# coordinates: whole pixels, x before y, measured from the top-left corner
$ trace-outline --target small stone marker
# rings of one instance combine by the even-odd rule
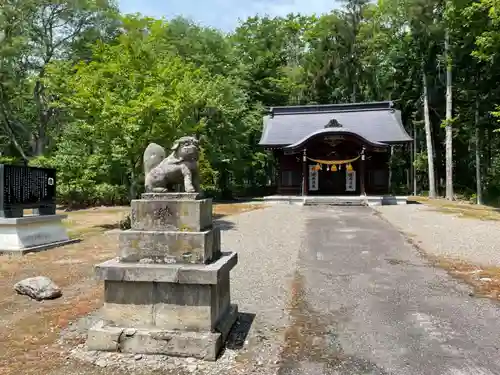
[[[43,276],[38,276],[36,277],[28,278],[20,281],[14,285],[14,290],[22,295],[26,295],[38,301],[49,299],[54,299],[62,296],[61,290],[52,280],[47,277]]]

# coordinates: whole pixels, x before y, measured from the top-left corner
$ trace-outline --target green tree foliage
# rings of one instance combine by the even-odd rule
[[[94,189],[115,189],[117,195],[123,193],[122,187],[127,187],[130,198],[137,195],[142,165],[142,153],[150,141],[170,147],[174,139],[186,134],[195,134],[203,140],[202,167],[203,186],[209,190],[223,190],[225,181],[219,179],[219,171],[225,167],[232,173],[240,173],[255,156],[248,149],[247,140],[253,129],[258,129],[260,118],[249,104],[247,96],[232,76],[219,74],[213,67],[200,64],[195,53],[191,54],[187,51],[180,52],[176,49],[186,49],[176,37],[180,21],[173,22],[174,31],[169,29],[173,24],[151,19],[127,18],[122,20],[124,30],[113,44],[98,42],[94,48],[92,61],[73,65],[70,61],[51,65],[48,75],[50,89],[58,93],[59,100],[53,103],[70,121],[59,136],[57,151],[52,159],[61,171],[61,179],[68,184],[69,191],[81,190],[83,198],[95,196]],[[200,45],[194,45],[195,50],[204,50]],[[212,34],[215,40],[219,35]]]
[[[363,0],[343,0],[340,7],[326,14],[313,16],[294,14],[283,17],[250,17],[229,34],[195,24],[182,18],[167,21],[144,17],[120,15],[114,3],[106,0],[57,1],[39,0],[4,0],[0,13],[0,144],[2,162],[29,160],[32,165],[53,166],[58,169],[59,195],[62,201],[71,204],[109,204],[125,202],[139,193],[142,185],[141,154],[148,142],[156,142],[168,148],[175,138],[184,134],[195,134],[202,140],[201,169],[203,188],[212,195],[262,194],[269,183],[272,160],[257,144],[260,137],[264,110],[268,106],[393,100],[401,110],[407,131],[416,136],[417,151],[414,164],[419,190],[428,190],[426,141],[424,129],[423,74],[427,81],[430,126],[438,188],[442,193],[445,174],[444,125],[452,123],[455,191],[466,194],[476,190],[478,179],[487,200],[494,201],[500,194],[500,140],[497,132],[500,109],[500,67],[500,14],[495,0],[379,0],[376,4]],[[408,187],[409,150],[396,149],[391,164],[394,190],[401,192]],[[453,74],[453,118],[446,121],[446,67],[451,66]],[[446,32],[449,37],[449,56],[445,61],[444,44]]]

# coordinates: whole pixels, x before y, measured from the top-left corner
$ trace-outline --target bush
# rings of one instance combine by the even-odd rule
[[[48,157],[43,156],[39,156],[34,158],[29,161],[28,165],[32,167],[47,168],[55,168],[55,163],[53,159]]]
[[[23,161],[19,159],[14,157],[4,156],[0,156],[0,164],[11,164],[15,165],[22,164],[23,162]]]
[[[106,183],[96,185],[92,193],[93,205],[122,205],[129,202],[128,192],[125,186],[117,185],[113,185]]]
[[[72,209],[89,207],[92,206],[102,206],[125,205],[129,203],[128,191],[127,191],[126,187],[119,185],[112,185],[105,183],[94,185],[92,185],[87,182],[83,184],[76,183],[72,184],[58,183],[57,190],[57,203]]]

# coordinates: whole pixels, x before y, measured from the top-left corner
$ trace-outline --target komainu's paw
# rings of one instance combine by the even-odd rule
[[[156,193],[167,193],[169,190],[167,188],[163,188],[159,187],[157,188],[153,188],[151,191],[151,192]]]

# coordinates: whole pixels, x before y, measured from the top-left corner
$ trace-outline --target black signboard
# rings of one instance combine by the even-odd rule
[[[0,164],[0,216],[7,217],[21,217],[24,209],[38,209],[39,214],[55,214],[56,196],[56,169]]]

